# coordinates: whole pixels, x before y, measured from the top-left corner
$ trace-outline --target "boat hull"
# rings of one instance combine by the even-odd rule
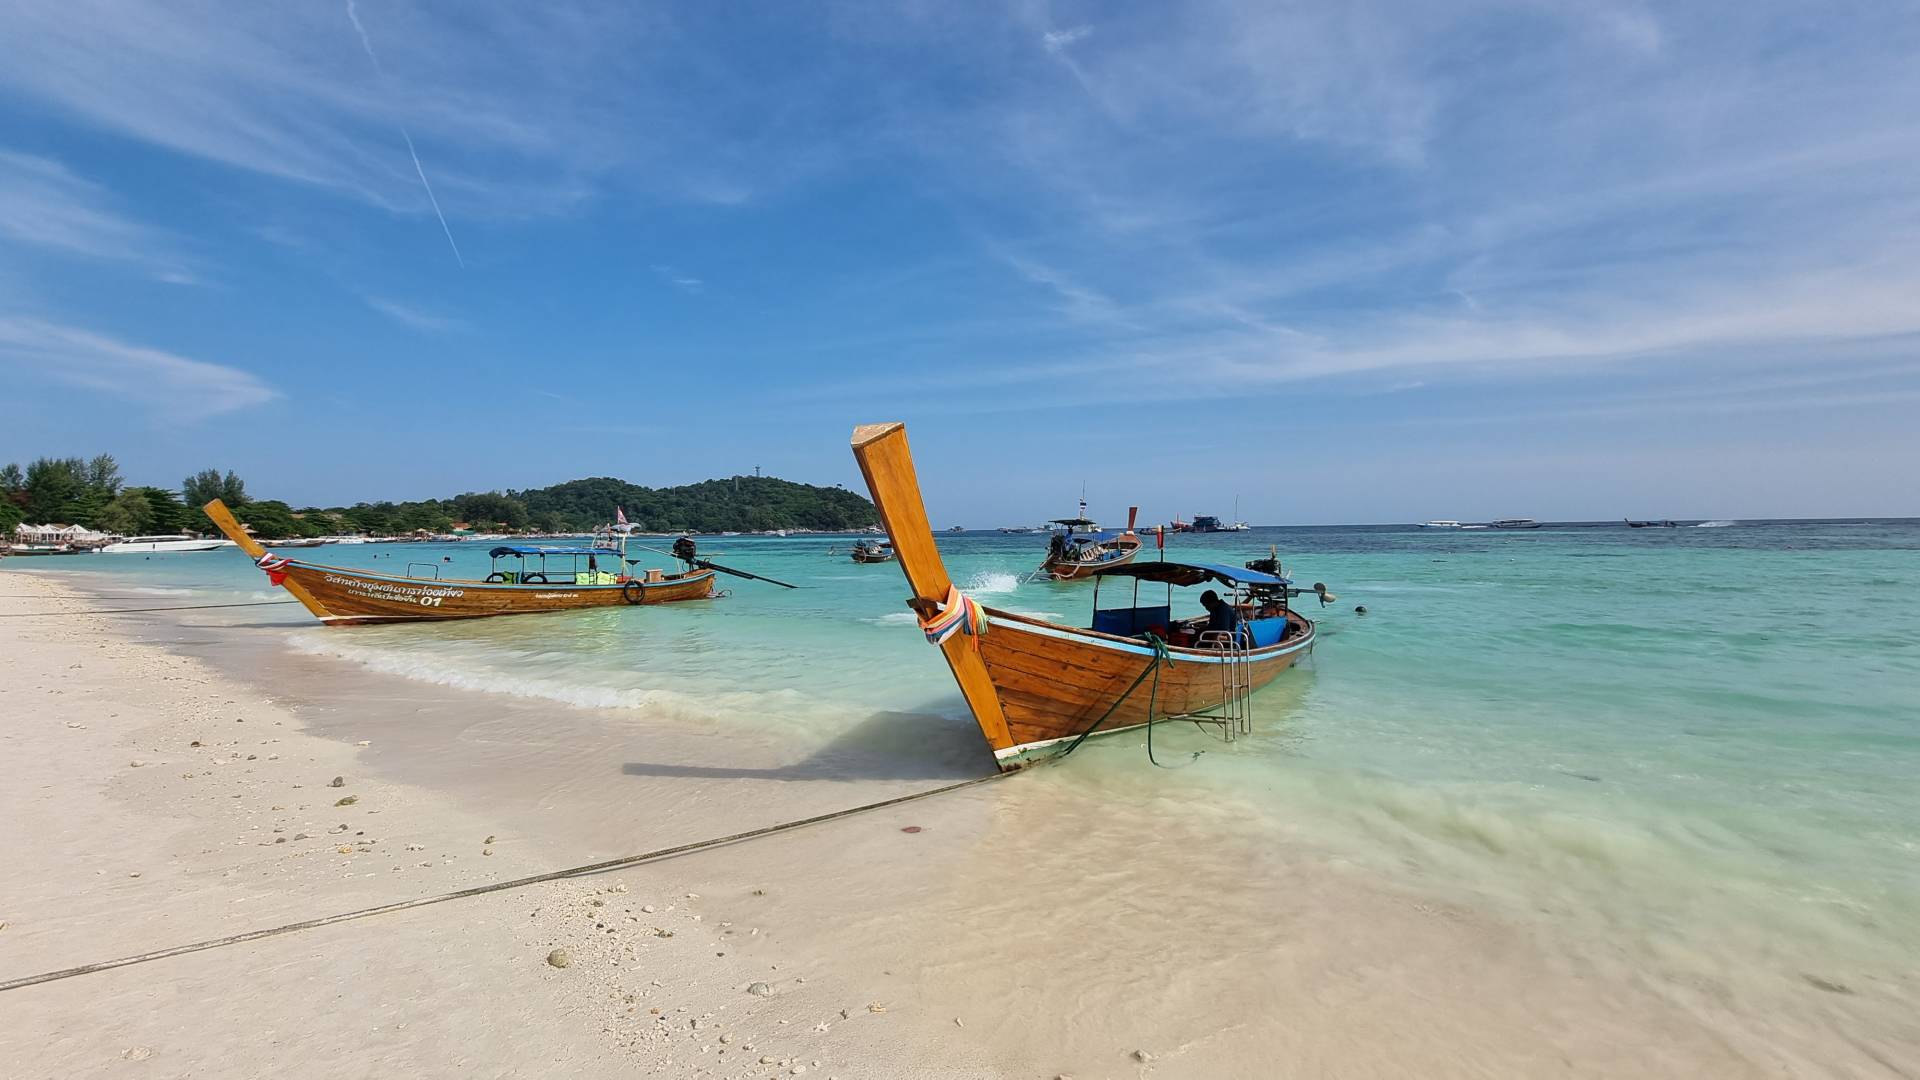
[[[713,595],[714,571],[704,570],[669,576],[658,582],[633,581],[615,585],[514,584],[394,577],[290,560],[274,571],[311,597],[318,617],[329,626],[473,618],[503,615],[530,614],[706,599]]]
[[[1097,727],[1100,734],[1122,731],[1167,717],[1200,712],[1223,705],[1227,698],[1222,676],[1229,655],[1217,650],[1170,647],[1155,688],[1151,672],[1131,693],[1127,692],[1155,660],[1155,651],[1144,641],[1077,629],[989,608],[990,632],[977,639],[978,650],[1003,709],[1012,745],[994,748],[1003,768],[1017,767],[1031,752],[1087,732],[1111,706],[1114,711]],[[1253,651],[1247,660],[1246,677],[1253,690],[1265,686],[1309,652],[1316,636],[1312,621],[1293,613],[1294,631],[1285,642]]]
[[[1082,562],[1070,560],[1049,560],[1043,564],[1043,570],[1055,581],[1072,581],[1090,577],[1098,570],[1125,565],[1135,560],[1143,546],[1136,540],[1131,547],[1125,548],[1123,554],[1114,558],[1092,562]]]
[[[874,555],[856,552],[851,556],[853,562],[864,564],[881,563],[894,561],[894,556],[890,554]]]
[[[140,543],[122,541],[106,545],[99,550],[104,554],[158,554],[208,551],[236,546],[231,541],[222,539],[202,540],[163,541]]]

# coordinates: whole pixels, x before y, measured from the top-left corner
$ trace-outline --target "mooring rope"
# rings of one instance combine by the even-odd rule
[[[1153,660],[1103,714],[1090,725],[1063,750],[1045,760],[1055,761],[1065,758],[1096,731],[1120,706],[1151,673],[1154,678],[1147,714],[1150,728],[1153,710],[1157,698],[1158,670],[1163,663],[1171,665],[1172,660],[1163,640],[1149,631],[1145,636],[1154,649]]]
[[[568,878],[588,875],[774,834],[919,800],[1001,779],[1014,772],[999,772],[862,805],[731,834],[546,873],[332,915],[129,956],[0,982],[1,992],[350,921]]]
[[[69,611],[0,613],[0,618],[17,618],[91,615],[124,613],[142,613],[270,606],[300,602],[298,600],[282,600],[239,603],[191,605],[141,608],[91,608]]]

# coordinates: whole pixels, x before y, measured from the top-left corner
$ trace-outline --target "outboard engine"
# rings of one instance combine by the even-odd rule
[[[687,564],[691,569],[697,560],[697,544],[691,536],[683,535],[675,540],[671,549],[673,555]]]

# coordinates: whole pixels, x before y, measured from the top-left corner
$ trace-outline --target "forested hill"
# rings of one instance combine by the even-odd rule
[[[631,524],[642,530],[669,532],[688,530],[703,532],[803,529],[834,531],[861,528],[878,522],[874,506],[865,498],[841,488],[801,484],[775,478],[742,476],[667,488],[646,488],[611,478],[582,479],[539,489],[507,492],[506,498],[520,502],[532,522],[555,516],[569,529],[584,529],[610,522],[615,507],[622,508]]]
[[[742,476],[656,490],[611,478],[582,479],[538,489],[464,494],[445,499],[296,508],[278,499],[255,497],[235,473],[209,469],[184,479],[180,490],[125,485],[114,457],[102,454],[94,458],[40,458],[23,470],[17,465],[0,466],[0,538],[19,524],[77,524],[126,536],[194,530],[211,533],[213,525],[198,508],[219,497],[261,538],[306,537],[355,533],[383,536],[424,531],[440,533],[462,524],[476,531],[584,532],[611,523],[618,507],[638,529],[657,532],[765,531],[775,529],[852,530],[878,523],[870,501],[843,488],[808,485],[768,477]]]

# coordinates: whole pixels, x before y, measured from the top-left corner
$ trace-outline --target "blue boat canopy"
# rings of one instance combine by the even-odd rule
[[[618,552],[607,549],[550,547],[530,546],[498,546],[489,551],[490,558],[540,556],[618,555]]]
[[[1210,581],[1231,585],[1238,584],[1278,587],[1292,585],[1291,580],[1252,570],[1220,564],[1155,561],[1134,563],[1093,571],[1099,577],[1127,577],[1188,587]]]
[[[1080,533],[1075,533],[1064,537],[1068,543],[1076,544],[1093,543],[1104,543],[1117,538],[1123,534],[1112,530],[1103,530],[1098,532]]]

